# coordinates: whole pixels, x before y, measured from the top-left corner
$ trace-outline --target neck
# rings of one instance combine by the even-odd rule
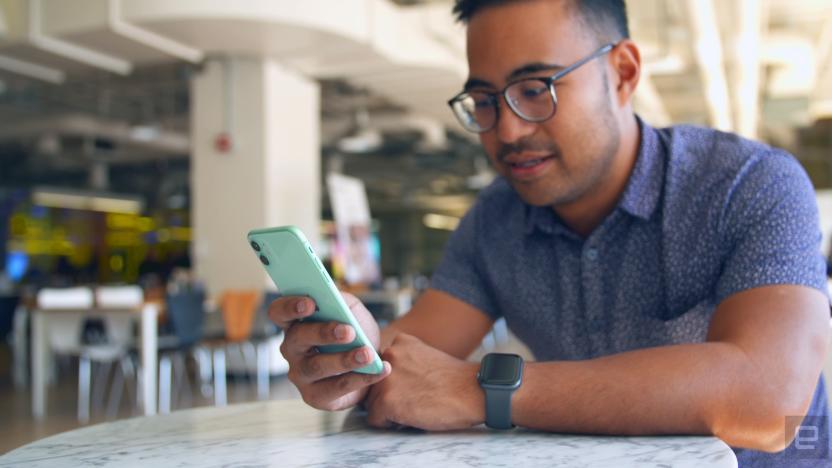
[[[593,232],[616,207],[626,187],[637,158],[641,135],[640,129],[634,114],[629,114],[621,125],[621,143],[613,158],[610,169],[607,173],[588,194],[569,204],[557,206],[553,208],[566,225],[581,237],[586,238]]]

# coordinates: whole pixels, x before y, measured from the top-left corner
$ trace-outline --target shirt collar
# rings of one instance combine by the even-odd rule
[[[619,203],[618,207],[632,215],[646,220],[650,218],[656,209],[662,190],[664,175],[664,148],[656,130],[637,117],[638,122],[641,132],[641,139],[637,159],[626,188]]]
[[[553,233],[554,226],[557,224],[552,219],[555,215],[554,211],[549,207],[541,207],[525,204],[526,214],[525,234],[531,234],[536,227],[549,234]]]
[[[664,169],[663,147],[656,130],[636,115],[641,135],[637,159],[624,192],[617,207],[636,217],[647,220],[652,216],[658,204],[662,189]],[[549,207],[541,207],[526,205],[526,215],[525,234],[531,234],[536,227],[549,234],[559,232],[572,233],[560,220],[555,212]]]

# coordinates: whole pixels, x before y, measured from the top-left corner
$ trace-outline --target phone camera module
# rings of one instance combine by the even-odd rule
[[[260,255],[260,259],[263,264],[268,266],[270,263],[268,259],[265,255]]]
[[[255,251],[260,252],[261,248],[260,247],[256,242],[252,241],[251,240],[250,244]]]

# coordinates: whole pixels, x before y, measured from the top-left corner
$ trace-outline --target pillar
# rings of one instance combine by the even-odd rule
[[[209,61],[192,82],[191,105],[191,199],[193,238],[192,258],[196,276],[205,282],[211,294],[218,294],[229,288],[262,288],[268,284],[261,266],[246,241],[246,233],[251,229],[292,224],[301,228],[314,246],[318,243],[320,210],[320,101],[318,84],[283,67],[272,59],[231,58]],[[227,133],[229,145],[225,149],[218,137]]]

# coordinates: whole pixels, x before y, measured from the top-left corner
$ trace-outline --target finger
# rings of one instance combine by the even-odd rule
[[[322,322],[296,323],[286,331],[285,341],[287,349],[297,355],[303,355],[308,354],[311,349],[317,346],[336,344],[347,344],[353,342],[356,336],[355,330],[349,325],[333,321],[331,322]]]
[[[315,400],[331,401],[379,382],[389,376],[391,371],[391,365],[384,361],[382,373],[376,374],[364,374],[352,372],[318,381],[310,386],[310,392]]]
[[[317,354],[303,358],[298,364],[298,376],[302,383],[310,383],[346,373],[366,365],[370,362],[373,357],[373,351],[368,347],[361,347],[356,349],[344,352],[321,354]]]
[[[299,296],[285,296],[277,299],[271,303],[268,309],[268,316],[275,324],[283,329],[288,329],[294,321],[310,316],[315,310],[315,302],[311,298]]]

